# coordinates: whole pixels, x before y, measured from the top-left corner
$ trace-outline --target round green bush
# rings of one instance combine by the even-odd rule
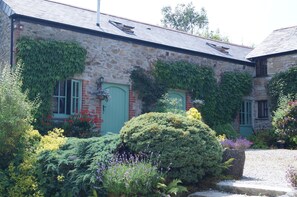
[[[217,175],[220,171],[219,165],[222,158],[222,148],[215,136],[215,132],[209,128],[206,124],[201,121],[190,119],[181,115],[170,113],[147,113],[134,118],[127,122],[120,132],[121,138],[128,148],[136,152],[143,152],[160,156],[152,158],[160,163],[160,168],[166,169],[170,167],[168,174],[167,173],[168,178],[176,178],[181,180],[186,183],[195,183],[197,182],[207,175]]]

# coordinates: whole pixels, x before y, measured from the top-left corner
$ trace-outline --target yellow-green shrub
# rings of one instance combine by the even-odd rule
[[[197,120],[201,121],[202,119],[201,113],[195,108],[193,107],[189,109],[186,113],[188,118],[191,119]]]

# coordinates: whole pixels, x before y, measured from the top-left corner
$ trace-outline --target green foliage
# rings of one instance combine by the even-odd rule
[[[144,161],[136,161],[138,162],[115,163],[108,167],[108,169],[103,172],[103,188],[105,188],[108,194],[112,194],[118,196],[124,195],[127,196],[148,196],[154,194],[157,187],[157,185],[160,180],[161,176],[157,170],[157,167],[151,164]]]
[[[169,98],[167,93],[166,93],[157,101],[156,105],[153,110],[153,111],[158,112],[170,112],[179,114],[183,114],[184,112],[185,111],[181,110],[182,106],[178,99],[173,98]]]
[[[205,101],[203,105],[200,110],[206,123],[211,125],[216,111],[215,107],[216,99],[217,85],[213,70],[208,67],[201,67],[197,65],[184,62],[164,62],[158,61],[155,66],[155,68],[153,71],[153,76],[160,81],[164,81],[163,82],[168,88],[177,89],[188,90],[190,93],[193,99],[199,99]],[[153,95],[153,92],[149,93]]]
[[[7,168],[8,165],[17,155],[22,154],[22,151],[24,144],[23,138],[25,134],[25,131],[29,129],[30,125],[33,121],[33,114],[38,106],[39,105],[36,99],[33,101],[29,101],[28,97],[27,92],[22,92],[21,70],[18,65],[15,70],[12,70],[6,65],[0,74],[0,141],[0,168]]]
[[[160,167],[164,169],[171,167],[167,178],[178,178],[187,183],[196,183],[204,177],[206,176],[217,175],[219,172],[218,166],[222,158],[222,148],[215,136],[215,132],[202,122],[197,120],[193,120],[181,115],[170,113],[147,113],[134,118],[127,122],[120,132],[122,140],[132,151],[148,153],[160,154],[160,157],[151,159],[160,161]]]
[[[225,123],[227,124],[222,124],[216,125],[211,129],[215,130],[217,135],[222,135],[226,134],[224,135],[229,139],[234,139],[238,137],[238,134],[230,123]]]
[[[172,28],[174,29],[187,32],[193,34],[197,34],[198,30],[203,28],[208,25],[208,21],[206,12],[204,8],[201,9],[200,12],[195,10],[193,3],[190,3],[186,5],[184,4],[179,4],[176,6],[174,11],[172,11],[172,7],[168,6],[162,8],[163,19],[161,21],[165,28],[166,27]]]
[[[23,144],[22,149],[23,153],[20,158],[16,158],[12,161],[10,163],[8,168],[0,170],[0,190],[1,194],[5,194],[9,197],[20,196],[43,196],[38,189],[38,183],[36,179],[34,168],[36,161],[36,147],[38,146],[41,136],[37,131],[30,128],[29,130],[24,132],[23,139],[22,138]]]
[[[144,108],[143,110],[144,112],[149,111],[153,108],[156,103],[162,96],[167,90],[167,88],[157,80],[147,71],[140,67],[135,67],[135,68],[131,73],[130,77],[132,80],[133,89],[137,90],[139,92],[140,100],[141,98],[144,104]],[[154,92],[154,94],[150,93]]]
[[[45,195],[46,196],[84,196],[91,195],[91,192],[95,189],[94,187],[99,184],[96,176],[99,163],[103,163],[109,161],[117,150],[119,146],[120,142],[118,135],[106,135],[102,137],[82,139],[74,138],[68,138],[65,144],[56,151],[43,151],[38,158],[37,167],[40,173],[38,177],[40,188]]]
[[[272,125],[273,125],[275,129],[277,134],[283,139],[296,145],[297,145],[297,100],[293,101],[291,96],[282,96],[284,97],[280,98],[279,105],[276,111],[274,112],[272,120]],[[296,95],[293,97],[296,98]]]
[[[21,38],[17,43],[18,52],[17,55],[18,62],[23,63],[23,70],[22,74],[23,82],[23,90],[29,89],[29,99],[34,100],[37,96],[43,101],[39,108],[36,116],[37,120],[37,127],[41,128],[41,123],[42,115],[48,116],[47,115],[51,114],[51,100],[55,84],[60,80],[64,80],[77,74],[83,72],[86,58],[86,50],[77,44],[73,43],[64,42],[48,40],[35,40],[27,38]]]
[[[0,180],[0,191],[5,194],[9,197],[22,196],[43,196],[43,192],[39,189],[39,182],[37,178],[40,171],[37,170],[37,158],[40,152],[50,150],[57,150],[65,141],[65,137],[61,136],[62,130],[56,129],[53,131],[49,132],[49,135],[41,136],[37,130],[30,129],[25,132],[22,141],[24,142],[24,146],[22,147],[23,153],[21,158],[15,159],[10,163],[8,168],[0,170],[1,179]],[[39,176],[43,176],[41,173]]]
[[[252,148],[257,149],[267,149],[271,147],[275,147],[277,143],[278,139],[278,137],[275,133],[274,130],[270,129],[265,129],[267,130],[261,130],[256,133],[255,133],[249,137],[249,140],[253,142]]]
[[[203,117],[203,119],[207,124],[211,126],[219,124],[229,123],[233,121],[240,108],[240,105],[242,101],[242,97],[249,94],[252,88],[252,78],[248,73],[231,72],[227,72],[223,74],[220,84],[217,84],[213,69],[208,67],[199,66],[185,62],[165,62],[159,61],[155,64],[155,68],[151,72],[136,68],[131,74],[133,89],[139,93],[140,97],[143,101],[146,109],[153,109],[159,99],[165,94],[168,89],[177,89],[188,90],[193,100],[199,99],[204,101],[204,104],[199,109]],[[146,102],[146,98],[152,99],[151,102]],[[135,78],[135,73],[139,74]],[[153,82],[158,81],[158,84]],[[162,86],[157,85],[162,83]],[[160,86],[163,89],[160,91]]]
[[[221,35],[220,31],[219,29],[215,30],[217,31],[209,30],[208,26],[200,35],[201,36],[205,38],[206,38],[219,41],[225,42],[229,42],[229,38],[226,36]]]
[[[189,191],[187,189],[187,188],[181,185],[182,181],[178,179],[174,179],[167,185],[163,182],[165,182],[165,179],[162,179],[162,183],[158,183],[159,194],[160,192],[161,196],[166,196],[175,195],[185,192]]]
[[[268,88],[268,93],[270,97],[272,111],[275,111],[278,105],[279,101],[282,96],[294,95],[297,94],[297,88],[296,83],[297,85],[297,66],[293,66],[295,67],[292,67],[286,71],[278,73],[272,77],[273,78],[269,81]],[[297,99],[297,97],[294,98]]]
[[[85,138],[92,137],[99,134],[97,130],[96,132],[96,123],[100,122],[99,121],[98,117],[93,117],[89,111],[87,110],[82,110],[80,113],[72,115],[66,120],[65,121],[64,125],[62,126],[65,132],[64,136],[65,135],[67,137],[74,137]]]
[[[242,97],[249,94],[251,92],[252,88],[252,79],[250,75],[246,73],[232,72],[225,72],[221,79],[220,85],[219,88],[219,96],[217,100],[217,104],[216,107],[217,111],[216,116],[216,121],[222,124],[223,123],[228,123],[232,122],[235,118],[240,108],[242,101]]]

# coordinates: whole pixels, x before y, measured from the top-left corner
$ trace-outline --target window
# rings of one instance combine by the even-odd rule
[[[256,61],[256,77],[262,77],[267,76],[267,60],[265,59],[259,59],[257,60]]]
[[[267,100],[261,100],[263,101],[258,101],[258,118],[268,118],[268,104]]]
[[[54,114],[54,117],[59,118],[64,118],[68,116],[69,115],[74,114],[79,112],[81,108],[81,88],[81,81],[75,80],[66,80],[64,81],[59,81],[56,85],[54,89],[54,93],[52,103],[52,110]]]

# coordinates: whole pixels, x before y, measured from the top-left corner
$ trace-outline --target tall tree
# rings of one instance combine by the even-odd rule
[[[203,7],[200,11],[200,12],[195,10],[195,8],[192,2],[186,5],[184,4],[178,4],[173,11],[171,7],[167,6],[162,8],[163,19],[161,21],[164,27],[167,27],[182,31],[184,31],[193,34],[197,34],[198,30],[202,29],[208,25],[208,20],[207,16],[206,11]]]
[[[176,6],[174,10],[169,6],[163,7],[161,11],[163,15],[163,20],[162,18],[161,22],[165,28],[166,27],[198,35],[207,38],[220,41],[229,42],[229,40],[227,36],[225,36],[221,35],[219,29],[215,31],[209,30],[208,25],[208,19],[206,11],[203,7],[200,11],[196,11],[196,9],[192,2],[188,4],[187,5],[183,4],[179,4]]]

